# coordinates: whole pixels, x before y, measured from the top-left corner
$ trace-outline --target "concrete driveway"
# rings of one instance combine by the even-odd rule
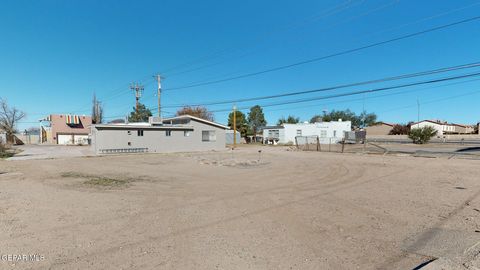
[[[62,158],[75,157],[92,156],[95,154],[91,150],[90,146],[74,146],[52,145],[23,145],[14,147],[23,151],[22,152],[6,160],[20,160],[43,159],[51,159]]]

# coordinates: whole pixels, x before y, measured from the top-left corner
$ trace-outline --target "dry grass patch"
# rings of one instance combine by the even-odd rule
[[[89,186],[106,187],[118,187],[125,186],[129,183],[135,180],[127,178],[117,178],[101,176],[90,175],[74,172],[65,172],[60,175],[65,178],[74,178],[87,179],[82,182],[82,184]]]
[[[98,186],[108,187],[115,186],[120,186],[125,185],[130,182],[127,180],[121,179],[117,179],[102,177],[95,177],[83,182],[83,183],[87,185]]]

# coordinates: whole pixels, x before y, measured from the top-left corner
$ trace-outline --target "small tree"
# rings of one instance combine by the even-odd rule
[[[250,112],[248,114],[248,118],[247,120],[250,127],[253,133],[254,139],[255,141],[256,139],[257,131],[259,127],[265,126],[267,122],[266,122],[264,114],[262,108],[258,105],[256,105],[250,108]]]
[[[359,123],[358,127],[363,127],[370,126],[375,124],[377,119],[377,115],[374,113],[368,113],[365,111],[363,111],[357,118]]]
[[[140,103],[138,106],[138,111],[134,106],[133,110],[128,118],[128,121],[131,122],[147,122],[150,116],[152,116],[152,114],[150,110],[144,105]]]
[[[337,111],[333,110],[330,112],[323,115],[322,119],[324,122],[337,121],[341,119],[344,121],[351,121],[352,125],[352,127],[363,127],[372,125],[377,122],[376,121],[377,117],[375,113],[368,113],[364,111],[359,115],[357,115],[353,112],[348,109],[347,110],[341,111]]]
[[[9,106],[5,100],[1,99],[0,100],[0,129],[2,129],[6,132],[7,142],[13,142],[13,135],[16,131],[16,123],[25,117],[25,113],[21,111],[14,107],[9,107]]]
[[[430,126],[426,126],[424,127],[411,129],[408,135],[409,138],[412,139],[413,143],[418,144],[424,144],[426,143],[433,137],[437,134],[437,130]]]
[[[389,135],[405,135],[409,134],[410,130],[410,126],[409,125],[395,124],[392,129],[391,131],[390,129]]]
[[[291,115],[290,114],[286,120],[284,117],[280,118],[277,122],[277,125],[280,125],[285,123],[290,124],[296,124],[300,122],[300,118],[299,117],[295,117]]]
[[[314,123],[323,122],[323,116],[321,115],[315,115],[310,119],[310,123]]]
[[[247,134],[247,123],[245,114],[240,111],[236,111],[235,115],[236,120],[235,122],[237,131],[239,131],[242,137],[246,136]],[[228,125],[232,130],[233,128],[233,112],[231,112],[228,117]]]
[[[184,115],[189,115],[204,119],[210,121],[214,121],[214,116],[212,112],[208,111],[208,109],[204,107],[198,106],[197,107],[185,106],[177,111],[176,114],[177,116]]]

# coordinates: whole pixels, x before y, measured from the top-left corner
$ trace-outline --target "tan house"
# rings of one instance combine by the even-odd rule
[[[71,145],[88,144],[88,141],[92,119],[90,116],[85,116],[71,115],[65,114],[67,115],[51,115],[46,118],[41,120],[41,143],[48,143],[66,145]]]
[[[474,126],[465,125],[459,124],[452,124],[454,127],[454,134],[470,134],[474,133],[475,130]]]
[[[383,122],[379,122],[374,125],[366,127],[365,130],[367,135],[389,135],[390,131],[392,130],[394,125],[392,124],[387,123]]]

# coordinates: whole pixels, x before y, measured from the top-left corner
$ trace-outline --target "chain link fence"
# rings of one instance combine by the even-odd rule
[[[319,140],[319,136],[296,136],[295,139],[295,144],[297,148],[298,149],[304,151],[321,151],[320,141]]]

